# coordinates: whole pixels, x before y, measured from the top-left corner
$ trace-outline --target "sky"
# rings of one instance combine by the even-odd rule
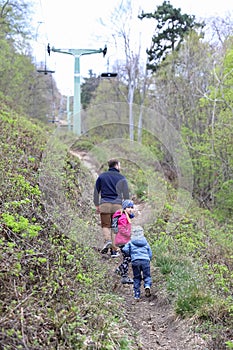
[[[35,60],[37,63],[43,61],[47,68],[56,71],[52,74],[62,95],[73,95],[74,83],[74,57],[71,55],[53,52],[48,56],[46,52],[46,47],[48,43],[57,49],[92,49],[97,50],[104,47],[106,43],[109,51],[104,59],[102,54],[97,53],[80,57],[80,69],[81,77],[88,77],[89,68],[97,75],[108,70],[115,61],[123,57],[121,49],[118,45],[118,41],[113,34],[112,15],[115,20],[118,20],[116,9],[125,4],[127,0],[85,0],[81,2],[74,0],[59,1],[55,0],[32,0],[34,7],[35,13],[33,17],[34,31],[35,31],[33,44]],[[181,8],[181,13],[186,13],[190,15],[195,15],[197,20],[214,16],[224,17],[228,12],[233,13],[233,5],[232,0],[223,0],[219,1],[207,0],[170,0],[170,3],[176,8]],[[146,47],[149,47],[153,31],[153,20],[145,19],[141,21],[137,19],[138,10],[141,8],[144,12],[154,12],[158,5],[162,4],[164,0],[133,0],[135,18],[135,22],[132,22],[131,27],[134,37],[132,44],[138,49],[139,41],[141,44],[141,52],[145,52]],[[99,24],[101,19],[104,25]]]

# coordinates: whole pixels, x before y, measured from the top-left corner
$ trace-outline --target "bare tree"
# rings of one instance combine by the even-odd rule
[[[147,85],[145,81],[148,75],[144,73],[145,71],[146,61],[143,65],[143,61],[141,53],[141,36],[140,31],[135,30],[135,22],[138,22],[138,26],[141,22],[137,16],[139,12],[139,8],[136,8],[131,0],[127,0],[126,2],[122,1],[119,7],[115,8],[110,18],[110,22],[109,26],[111,29],[111,36],[114,37],[116,50],[119,54],[124,56],[124,58],[119,65],[117,65],[118,72],[118,77],[127,87],[127,93],[124,97],[128,104],[129,110],[129,137],[132,142],[134,139],[135,120],[133,110],[133,104],[136,103],[143,104]],[[141,110],[138,125],[139,130],[138,133],[138,140],[140,140],[142,121],[142,108]],[[139,96],[138,100],[135,99],[135,94],[136,90]],[[123,89],[121,94],[125,94],[125,90]]]

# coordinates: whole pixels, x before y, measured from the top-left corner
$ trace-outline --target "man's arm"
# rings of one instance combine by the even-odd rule
[[[129,190],[127,180],[124,178],[120,180],[117,184],[117,191],[118,195],[123,197],[123,200],[129,199]]]
[[[129,190],[127,180],[125,180],[127,179],[123,180],[123,189],[122,194],[123,192],[123,198],[124,200],[129,199]]]

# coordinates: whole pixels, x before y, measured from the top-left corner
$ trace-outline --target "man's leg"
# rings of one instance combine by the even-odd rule
[[[115,243],[115,235],[116,235],[112,229],[110,229],[110,233],[111,231],[110,236],[111,234],[112,247],[114,251],[118,250],[119,249],[115,246],[114,241]]]
[[[118,256],[118,254],[114,253],[116,250],[116,248],[114,244],[115,238],[111,229],[111,225],[112,217],[113,213],[122,205],[118,205],[110,203],[102,203],[100,206],[100,212],[101,222],[102,232],[104,240],[104,247],[102,248],[101,253],[105,254],[107,253],[109,248],[111,248],[111,256],[114,257]]]
[[[102,231],[104,240],[104,245],[101,251],[102,254],[107,254],[109,249],[112,248],[111,231],[110,229],[106,227],[102,227]]]
[[[118,257],[119,255],[120,254],[116,252],[119,250],[118,247],[116,247],[114,243],[115,241],[115,235],[116,235],[112,229],[111,230],[111,238],[113,245],[112,243],[111,256],[114,257]],[[111,204],[110,209],[111,217],[110,222],[110,226],[111,228],[112,217],[114,213],[118,210],[122,208],[121,204]]]
[[[107,227],[102,227],[102,231],[104,240],[105,242],[110,241],[112,241],[111,233],[111,229],[110,229]]]
[[[103,236],[104,241],[104,245],[101,251],[102,254],[104,254],[108,253],[108,251],[112,246],[111,228],[110,227],[111,215],[107,213],[102,213],[104,212],[100,213],[101,219],[102,234]]]

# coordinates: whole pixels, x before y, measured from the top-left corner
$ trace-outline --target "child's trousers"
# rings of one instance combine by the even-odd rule
[[[118,267],[118,268],[120,271],[120,273],[122,277],[126,277],[128,276],[129,264],[131,262],[131,258],[124,253],[122,252],[123,261],[122,262]],[[121,248],[124,246],[119,247]]]
[[[144,288],[147,287],[151,287],[152,283],[152,281],[150,271],[150,261],[148,260],[136,260],[132,262],[132,267],[134,279],[134,294],[137,295],[139,294],[140,296],[140,290],[142,279],[144,282]]]

